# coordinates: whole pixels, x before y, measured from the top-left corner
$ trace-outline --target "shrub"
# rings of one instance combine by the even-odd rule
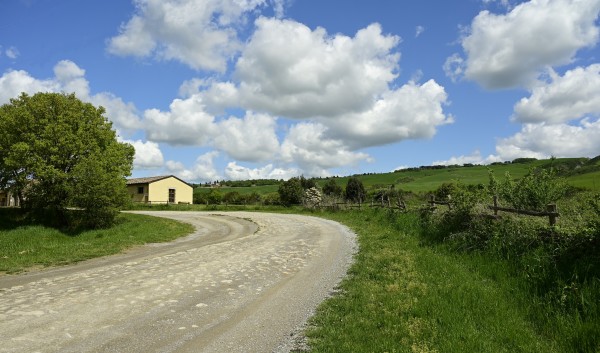
[[[345,196],[347,200],[355,202],[364,202],[366,197],[365,189],[363,183],[356,177],[350,177],[348,180],[345,191]]]
[[[294,204],[301,204],[304,194],[304,190],[302,186],[301,179],[294,177],[284,182],[280,185],[278,189],[279,199],[281,203],[287,206]],[[307,180],[303,178],[303,176],[302,179]]]
[[[554,170],[536,169],[538,170],[530,170],[530,172],[518,181],[514,181],[508,172],[502,182],[497,182],[491,172],[490,174],[490,188],[500,199],[516,209],[524,209],[540,211],[544,211],[547,205],[558,201],[568,193],[569,189],[565,180],[557,176]]]

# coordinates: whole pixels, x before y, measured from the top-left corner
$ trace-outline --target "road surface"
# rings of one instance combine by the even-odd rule
[[[355,247],[355,237],[348,229],[334,222],[307,216],[237,212],[225,213],[177,212],[137,212],[176,219],[194,224],[198,230],[191,235],[171,243],[146,245],[123,254],[92,260],[75,265],[12,276],[0,276],[0,352],[286,352],[293,348],[295,337],[316,307],[335,287],[350,265]]]

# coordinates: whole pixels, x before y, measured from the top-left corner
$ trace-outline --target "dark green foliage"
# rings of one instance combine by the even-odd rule
[[[324,195],[333,196],[341,196],[343,192],[343,191],[342,187],[337,184],[334,178],[329,178],[323,187],[323,193]]]
[[[230,191],[223,195],[222,202],[226,203],[227,204],[241,204],[244,202],[240,193],[236,191]]]
[[[7,188],[17,194],[27,208],[44,217],[54,218],[58,226],[69,226],[106,227],[112,223],[118,211],[128,200],[125,184],[125,177],[130,175],[135,151],[131,145],[118,142],[112,125],[104,115],[104,109],[82,102],[72,94],[38,93],[33,96],[23,95],[0,108],[0,188]],[[83,209],[81,219],[75,220],[67,216],[66,207],[75,207]]]
[[[285,205],[288,206],[296,204],[301,204],[304,193],[304,188],[303,188],[301,180],[305,180],[305,184],[307,180],[302,177],[300,178],[294,177],[280,184],[278,191],[280,202]]]
[[[345,196],[347,200],[355,202],[364,202],[366,198],[365,188],[362,182],[356,177],[350,177],[348,180],[345,191]]]
[[[212,189],[206,196],[206,200],[209,204],[213,205],[217,205],[221,203],[223,200],[223,196],[221,192],[217,189]]]
[[[303,190],[307,190],[311,188],[316,188],[317,186],[315,179],[313,178],[308,179],[303,176],[302,175],[299,179]]]

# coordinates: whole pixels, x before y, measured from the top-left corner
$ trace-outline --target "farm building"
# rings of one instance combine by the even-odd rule
[[[4,206],[13,207],[19,206],[19,198],[15,195],[9,192],[4,190],[0,190],[0,207]]]
[[[169,204],[178,203],[193,204],[193,189],[191,185],[180,179],[172,175],[161,176],[127,179],[127,188],[133,202],[140,202],[154,204]]]

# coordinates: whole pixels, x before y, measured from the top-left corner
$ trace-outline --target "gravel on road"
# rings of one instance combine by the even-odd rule
[[[74,265],[18,275],[0,277],[0,352],[284,352],[294,349],[295,337],[319,304],[332,292],[349,268],[356,245],[355,234],[336,222],[308,216],[242,212],[214,212],[138,211],[144,214],[170,218],[191,223],[197,227],[193,234],[170,243],[152,244],[136,248],[124,254],[97,259]]]

